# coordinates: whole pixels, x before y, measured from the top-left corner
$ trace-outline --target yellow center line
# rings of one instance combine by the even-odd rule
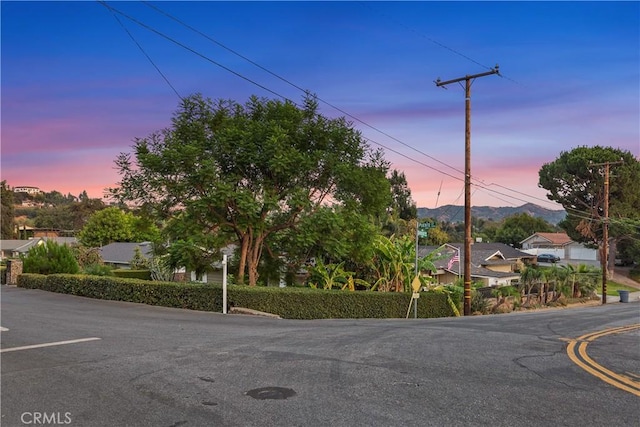
[[[636,329],[640,329],[640,324],[634,324],[591,333],[582,336],[576,339],[568,339],[567,353],[570,359],[577,365],[586,371],[609,384],[640,397],[640,382],[635,381],[631,378],[614,372],[599,364],[589,357],[586,351],[588,344],[596,339],[607,335],[632,331]],[[576,354],[576,345],[578,345],[578,351]]]

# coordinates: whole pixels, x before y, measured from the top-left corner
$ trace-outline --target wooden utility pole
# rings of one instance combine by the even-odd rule
[[[604,166],[604,186],[603,219],[603,230],[601,259],[602,277],[602,304],[606,304],[607,295],[608,263],[608,246],[609,206],[609,189],[610,167],[611,165],[622,164],[623,160],[613,162],[607,162],[596,164],[590,164],[595,167],[600,166]]]
[[[464,315],[467,316],[471,314],[471,190],[471,174],[470,170],[471,160],[471,85],[475,78],[482,77],[495,74],[499,74],[499,68],[497,64],[494,68],[489,71],[446,81],[442,81],[438,78],[435,82],[437,87],[444,87],[448,84],[465,81],[465,213],[464,217],[465,229],[464,270]]]

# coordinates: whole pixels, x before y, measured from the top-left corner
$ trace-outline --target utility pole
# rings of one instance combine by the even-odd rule
[[[595,167],[600,166],[604,166],[604,184],[603,229],[601,261],[602,275],[602,304],[606,304],[607,295],[608,257],[608,232],[609,220],[608,216],[609,206],[609,188],[610,166],[612,165],[623,164],[622,158],[620,161],[612,162],[606,162],[589,165]]]
[[[446,81],[442,81],[438,78],[435,82],[438,87],[444,87],[448,84],[465,81],[465,216],[464,220],[465,224],[465,240],[464,263],[464,315],[467,316],[471,314],[471,190],[471,174],[470,170],[471,160],[471,83],[477,78],[497,74],[499,75],[499,68],[497,64],[494,68],[489,71]]]

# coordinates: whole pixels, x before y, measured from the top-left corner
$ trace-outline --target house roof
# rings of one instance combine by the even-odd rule
[[[480,264],[495,255],[502,259],[511,261],[524,258],[535,258],[536,256],[519,250],[503,243],[487,243],[480,242],[472,244],[472,258],[471,260],[472,264]],[[460,250],[460,255],[464,260],[464,244],[460,243],[450,243],[441,247],[435,246],[423,246],[419,247],[418,254],[421,258],[432,252],[441,248],[442,258],[445,264],[449,261],[456,251]],[[434,263],[438,266],[438,261]],[[501,263],[504,264],[503,260]]]
[[[134,257],[136,248],[140,248],[141,255],[146,258],[151,257],[152,247],[150,242],[132,243],[126,242],[115,242],[99,248],[103,262],[117,264],[124,264],[128,265]]]
[[[494,271],[484,267],[488,265],[506,265],[514,263],[515,260],[522,258],[535,258],[535,256],[518,250],[502,243],[473,243],[471,247],[471,276],[478,277],[509,278],[517,279],[521,276],[518,273]],[[434,265],[439,269],[445,270],[454,273],[462,270],[462,266],[465,258],[465,249],[462,243],[447,244],[442,247],[428,246],[420,247],[417,254],[422,257],[438,249],[441,256],[434,261]],[[453,262],[449,269],[449,262],[458,250],[460,257],[460,261]],[[503,251],[507,253],[507,257]]]
[[[68,245],[72,245],[78,243],[78,241],[76,237],[63,237],[58,236],[54,237],[41,237],[45,240],[51,240],[61,245],[65,244]]]
[[[0,250],[7,251],[25,253],[32,247],[38,244],[43,240],[40,238],[34,238],[36,239],[20,240],[0,240]]]
[[[527,238],[520,242],[521,243],[525,242],[537,236],[543,239],[548,241],[550,244],[563,246],[572,243],[571,238],[565,233],[546,233],[538,232],[540,233],[535,233]]]

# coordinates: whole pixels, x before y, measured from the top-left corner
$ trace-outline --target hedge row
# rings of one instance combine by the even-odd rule
[[[403,293],[388,293],[359,291],[355,292],[301,288],[277,288],[230,285],[228,289],[228,306],[246,308],[279,315],[284,318],[296,319],[347,318],[405,318],[411,295]],[[167,282],[153,282],[135,279],[100,276],[57,274],[52,275],[23,274],[18,277],[18,287],[38,289],[93,298],[123,301],[187,309],[222,312],[222,289],[221,285]],[[422,292],[418,302],[418,317],[426,318],[455,316],[446,293]],[[412,307],[410,317],[414,316]]]
[[[142,270],[120,269],[116,269],[111,272],[113,276],[123,278],[130,278],[146,280],[151,280],[151,274],[150,270]]]

